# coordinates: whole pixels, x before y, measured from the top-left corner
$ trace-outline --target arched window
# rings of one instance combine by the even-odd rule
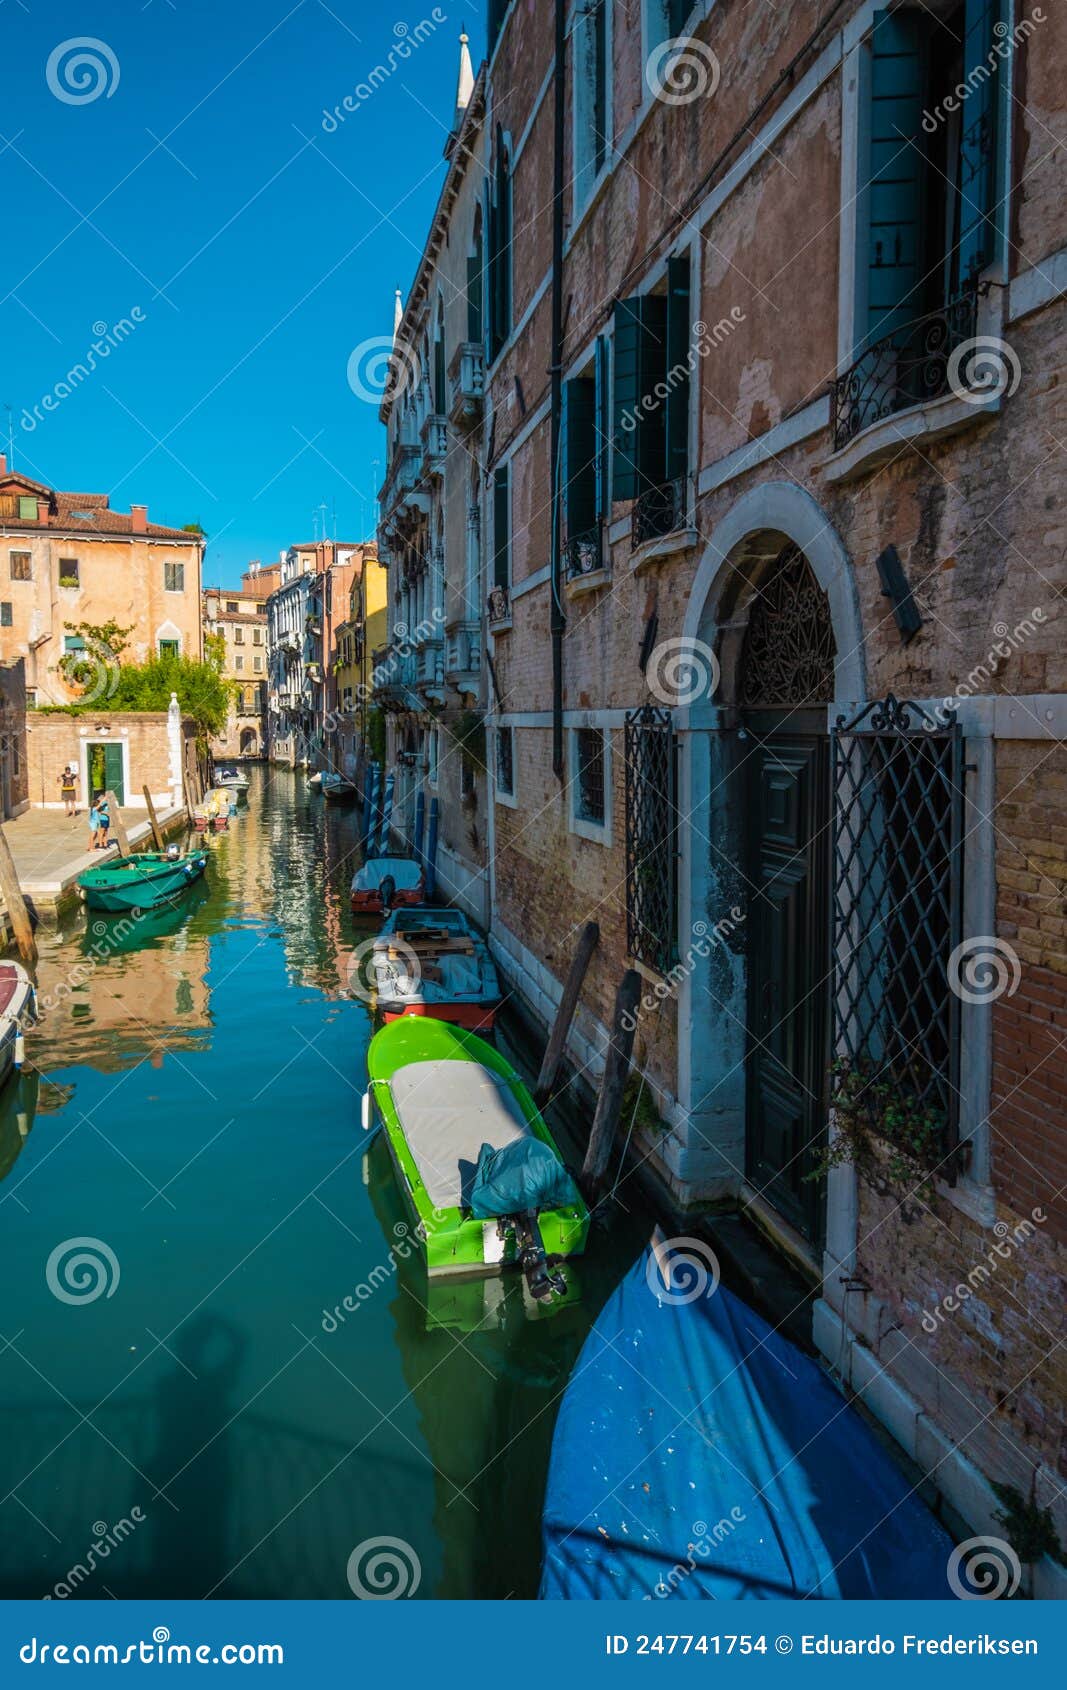
[[[475,210],[474,227],[471,248],[467,261],[467,342],[478,344],[482,341],[484,331],[482,302],[483,298],[483,223],[481,206]]]
[[[446,394],[446,356],[443,300],[438,295],[433,350],[433,410],[436,415],[441,416],[445,414],[447,405]]]
[[[492,198],[489,204],[489,261],[488,265],[489,311],[489,358],[495,358],[511,334],[512,302],[511,244],[512,234],[512,187],[510,158],[502,129],[498,126],[496,137],[496,160]]]

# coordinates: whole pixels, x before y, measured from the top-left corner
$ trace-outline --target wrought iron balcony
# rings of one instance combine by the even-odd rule
[[[468,429],[476,423],[482,414],[484,386],[484,352],[481,343],[468,342],[458,347],[449,367],[449,418],[457,427]]]
[[[596,573],[604,568],[601,526],[597,526],[583,533],[568,537],[565,549],[565,567],[568,578],[574,580]]]
[[[411,501],[416,495],[416,490],[422,475],[423,449],[421,444],[409,442],[397,446],[380,496],[382,511],[388,513],[398,506]]]
[[[487,601],[487,616],[490,627],[510,623],[511,617],[510,595],[507,586],[497,585],[490,590]]]
[[[440,414],[429,414],[422,425],[421,436],[423,447],[423,473],[430,476],[439,476],[443,474],[448,448],[446,419]]]
[[[943,397],[961,377],[953,373],[953,354],[975,335],[977,320],[977,292],[972,288],[941,308],[900,326],[868,348],[847,373],[832,383],[832,418],[834,450],[843,450],[862,429],[913,405]]]
[[[647,487],[635,500],[632,515],[632,550],[649,541],[662,538],[685,526],[685,477],[679,477],[663,483]]]

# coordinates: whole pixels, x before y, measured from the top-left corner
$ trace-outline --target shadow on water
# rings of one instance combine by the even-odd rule
[[[533,1596],[539,1579],[541,1501],[559,1399],[588,1326],[648,1234],[643,1218],[617,1211],[611,1229],[597,1229],[576,1275],[581,1296],[544,1318],[515,1277],[428,1286],[420,1250],[397,1247],[405,1217],[383,1142],[366,1151],[358,1125],[370,1018],[346,990],[351,952],[367,935],[352,924],[347,891],[358,860],[358,814],[311,793],[300,775],[256,769],[248,808],[210,841],[207,877],[184,901],[121,931],[81,912],[42,944],[39,986],[46,1017],[27,1042],[32,1071],[0,1093],[0,1214],[7,1286],[0,1336],[0,1594],[40,1597],[80,1567],[71,1595],[351,1598],[348,1559],[368,1539],[401,1538],[419,1563],[418,1597]],[[122,1272],[105,1294],[63,1300],[45,1271],[58,1244],[88,1240],[107,1248]],[[353,1288],[367,1288],[353,1315],[330,1322]]]

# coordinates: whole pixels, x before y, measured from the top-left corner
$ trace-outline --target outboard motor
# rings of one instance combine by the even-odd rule
[[[508,1228],[514,1227],[516,1250],[516,1259],[523,1272],[532,1295],[538,1302],[554,1295],[564,1296],[567,1288],[565,1276],[558,1267],[554,1268],[549,1264],[535,1210],[529,1210],[500,1220],[501,1234]]]
[[[396,887],[395,878],[391,875],[385,875],[379,883],[379,892],[383,914],[391,910],[396,893]]]

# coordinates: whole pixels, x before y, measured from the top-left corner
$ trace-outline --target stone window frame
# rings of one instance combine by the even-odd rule
[[[613,842],[613,812],[614,806],[612,729],[594,717],[569,726],[568,732],[568,832],[589,841],[609,848]],[[602,821],[589,820],[581,814],[579,808],[580,793],[578,735],[584,731],[599,732],[602,744],[604,813]]]
[[[20,548],[11,548],[9,552],[9,579],[13,582],[32,583],[34,579],[33,566],[33,552]],[[16,573],[16,559],[20,565],[25,561],[26,573]]]
[[[614,6],[611,0],[591,0],[603,6],[605,16],[604,157],[600,165],[595,165],[596,144],[592,132],[596,103],[592,82],[592,55],[596,47],[590,0],[571,0],[567,16],[567,30],[571,45],[571,201],[572,221],[577,222],[585,209],[596,197],[602,185],[614,168],[614,72],[613,68]]]
[[[496,802],[512,809],[518,808],[515,754],[516,750],[514,725],[505,723],[498,723],[492,728],[493,740],[493,752],[492,765],[494,798]],[[504,734],[510,735],[511,757],[511,788],[503,786],[500,780],[500,736]]]
[[[164,591],[169,593],[184,594],[185,590],[185,564],[184,560],[164,558],[163,565]],[[177,585],[173,584],[177,580]]]

